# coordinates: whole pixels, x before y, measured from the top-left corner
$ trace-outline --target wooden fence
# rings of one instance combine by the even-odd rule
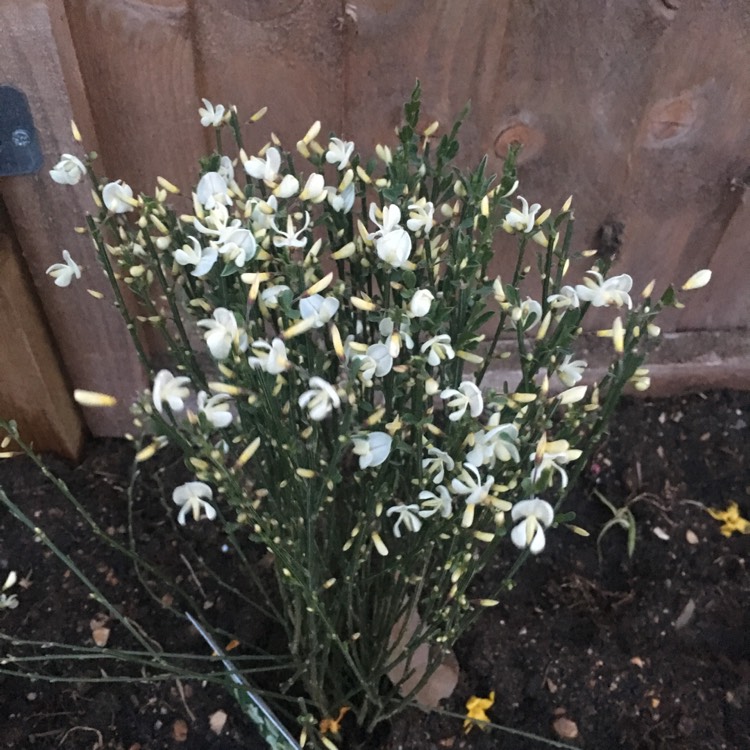
[[[573,192],[580,245],[593,245],[607,221],[624,225],[620,263],[641,285],[650,279],[681,280],[701,266],[713,269],[713,286],[695,294],[688,309],[667,320],[673,363],[690,356],[674,342],[686,331],[710,336],[712,351],[689,369],[699,385],[722,384],[728,368],[745,378],[748,359],[741,353],[750,305],[750,197],[750,4],[745,0],[626,0],[356,0],[350,3],[315,0],[0,0],[0,84],[23,90],[29,101],[46,163],[39,174],[0,178],[0,347],[0,414],[16,414],[39,446],[75,454],[87,429],[97,435],[120,434],[128,427],[127,409],[80,414],[70,398],[71,387],[109,391],[126,404],[143,382],[122,325],[113,312],[85,292],[95,279],[68,289],[56,289],[43,272],[67,247],[81,257],[87,244],[73,229],[89,206],[86,190],[57,188],[46,175],[62,151],[75,151],[68,122],[74,118],[110,179],[123,178],[137,189],[152,190],[157,173],[185,185],[193,180],[197,157],[212,146],[196,119],[201,97],[236,106],[245,116],[268,104],[269,114],[251,135],[250,148],[260,148],[271,129],[292,145],[316,118],[368,151],[376,142],[388,142],[416,78],[422,80],[426,118],[448,123],[468,99],[473,103],[461,159],[469,164],[486,152],[497,169],[510,142],[522,142],[522,194],[545,205],[558,206]]]

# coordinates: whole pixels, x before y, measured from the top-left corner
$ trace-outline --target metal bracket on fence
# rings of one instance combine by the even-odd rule
[[[0,89],[0,177],[30,174],[37,172],[42,166],[43,159],[27,98],[23,92],[8,85],[2,85]]]

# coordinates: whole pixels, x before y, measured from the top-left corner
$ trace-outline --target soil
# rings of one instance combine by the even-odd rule
[[[489,719],[517,733],[476,728],[464,735],[460,718],[409,711],[369,745],[369,750],[425,750],[429,748],[531,750],[547,746],[521,732],[587,749],[750,750],[750,574],[748,564],[750,536],[721,536],[720,524],[704,510],[737,502],[744,517],[750,517],[750,459],[747,449],[750,393],[711,392],[664,400],[627,400],[613,421],[612,432],[569,499],[577,524],[592,533],[587,539],[561,527],[548,535],[548,547],[521,570],[517,586],[455,646],[461,671],[458,687],[444,709],[462,715],[467,698],[496,693]],[[219,685],[190,680],[112,682],[119,676],[139,676],[140,667],[124,667],[112,661],[50,660],[51,649],[15,645],[5,640],[1,652],[45,657],[24,667],[66,681],[52,682],[0,674],[0,747],[139,750],[174,749],[251,750],[265,746],[233,700]],[[70,506],[26,458],[0,462],[0,486],[100,588],[164,650],[207,655],[206,647],[194,630],[169,614],[170,594],[156,583],[149,597],[129,561],[94,539]],[[108,629],[109,647],[128,648],[135,642],[62,564],[6,511],[0,515],[0,578],[12,567],[26,580],[12,589],[21,603],[16,609],[0,611],[0,632],[21,639],[90,645]],[[224,583],[231,586],[237,571],[210,524],[176,527],[173,509],[165,513],[166,490],[187,478],[180,461],[173,456],[141,476],[133,492],[134,522],[139,547],[165,566],[176,584],[193,586],[189,541],[197,546]],[[126,441],[92,441],[78,467],[51,457],[48,464],[82,501],[106,533],[128,545],[128,490],[133,455]],[[270,648],[276,635],[261,622],[250,622],[209,590],[204,603],[208,619],[244,639]],[[628,556],[626,530],[617,525],[596,541],[612,514],[596,492],[617,508],[628,506],[638,529],[632,558]],[[505,560],[483,573],[487,581],[501,574]],[[221,718],[220,710],[228,715],[220,733],[209,725]],[[242,657],[242,644],[232,653]]]

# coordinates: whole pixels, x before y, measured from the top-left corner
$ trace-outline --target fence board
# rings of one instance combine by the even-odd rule
[[[296,143],[316,119],[323,122],[323,134],[340,128],[347,76],[341,66],[341,33],[337,28],[340,3],[321,3],[314,0],[278,0],[272,4],[261,0],[190,0],[195,45],[199,62],[198,81],[201,95],[214,102],[237,105],[241,117],[246,120],[263,106],[268,106],[268,114],[253,130],[245,145],[249,154],[266,144],[271,130],[280,137],[287,148],[293,151]]]
[[[189,13],[185,0],[114,1],[108,0],[64,0],[68,21],[95,126],[104,165],[110,178],[124,178],[137,191],[152,191],[159,173],[178,184],[187,186],[193,183],[199,157],[209,145],[208,134],[196,125],[199,102],[195,80],[195,58]]]
[[[88,246],[73,230],[73,222],[90,208],[90,196],[84,186],[63,188],[50,181],[46,171],[54,164],[61,152],[76,152],[69,126],[70,118],[78,119],[85,134],[93,132],[89,112],[79,104],[86,100],[78,93],[73,97],[67,92],[80,86],[80,77],[70,64],[74,59],[64,25],[59,25],[61,5],[54,3],[52,14],[43,0],[3,0],[0,4],[0,25],[4,35],[0,53],[0,69],[6,82],[24,91],[28,97],[45,161],[45,168],[38,175],[4,178],[0,184],[0,191],[37,290],[54,339],[63,357],[65,368],[74,387],[96,390],[106,389],[118,398],[123,406],[112,410],[87,410],[87,424],[95,435],[121,434],[131,426],[127,406],[144,380],[126,331],[119,317],[107,300],[95,300],[85,292],[87,286],[104,291],[105,284],[91,255],[85,260],[81,255]],[[84,280],[66,289],[56,288],[44,272],[49,265],[60,260],[62,248],[68,248],[86,268]],[[74,110],[72,98],[78,103]]]
[[[3,355],[0,370],[0,416],[16,419],[22,439],[33,443],[37,450],[54,450],[70,458],[76,458],[82,446],[85,427],[81,416],[72,399],[70,387],[64,376],[42,313],[16,246],[7,230],[0,214],[0,320],[4,321],[0,329],[0,351]]]

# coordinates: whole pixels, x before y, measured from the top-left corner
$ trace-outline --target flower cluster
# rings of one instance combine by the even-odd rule
[[[169,442],[181,448],[194,478],[173,490],[179,523],[205,518],[243,527],[272,553],[287,612],[286,627],[301,659],[319,658],[321,639],[343,648],[363,679],[376,683],[398,657],[385,646],[395,622],[412,599],[434,643],[452,643],[477,603],[468,597],[469,584],[505,537],[525,554],[543,551],[548,530],[563,520],[556,509],[625,385],[647,380],[642,364],[649,341],[659,335],[652,318],[675,299],[671,286],[659,300],[647,289],[636,305],[628,274],[607,276],[608,264],[601,258],[572,285],[563,283],[571,263],[570,200],[556,213],[513,197],[518,185],[512,153],[499,180],[485,173],[485,163],[467,174],[448,167],[458,148],[455,128],[435,142],[436,123],[420,131],[418,90],[408,105],[397,148],[379,145],[366,161],[351,142],[334,136],[319,141],[320,124],[315,122],[296,145],[302,166],[275,139],[248,156],[235,110],[203,100],[200,124],[235,135],[235,153],[216,152],[204,159],[189,213],[178,213],[169,203],[177,188],[162,177],[153,195],[137,194],[124,181],[94,182],[99,211],[88,226],[113,288],[124,282],[141,303],[140,315],[127,321],[151,374],[151,388],[138,405],[137,424],[150,439],[138,456],[145,461]],[[616,310],[612,328],[598,333],[613,339],[613,365],[600,383],[585,383],[587,363],[575,355],[584,317],[591,306]],[[491,263],[500,229],[517,236],[519,259],[509,283],[495,276]],[[499,393],[482,386],[487,370],[510,342],[519,376]],[[138,337],[146,325],[158,329],[174,362],[170,369],[154,370]],[[74,186],[92,166],[66,154],[50,174],[57,181]],[[328,685],[307,685],[327,716],[343,700],[334,676]],[[60,287],[80,277],[80,267],[64,252],[65,262],[48,269]],[[523,262],[534,247],[542,292],[536,299],[523,292],[532,263]],[[373,626],[373,612],[387,619]]]

